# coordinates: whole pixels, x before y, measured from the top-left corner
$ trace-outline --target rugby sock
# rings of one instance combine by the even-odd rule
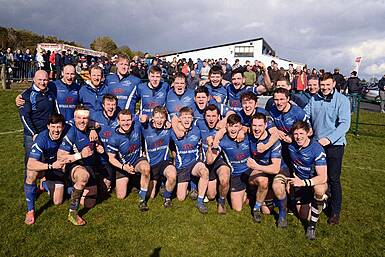
[[[324,202],[323,198],[322,200],[314,198],[312,202],[311,203],[311,217],[309,222],[309,226],[313,226],[315,227],[321,213],[323,209]]]
[[[67,195],[71,195],[74,189],[74,187],[68,187],[66,191],[67,193]]]
[[[287,199],[286,197],[285,197],[284,199],[280,200],[278,200],[279,216],[281,218],[285,218],[286,216]]]
[[[220,195],[217,199],[218,204],[225,205],[225,198],[221,196]]]
[[[165,190],[163,196],[164,196],[164,200],[165,198],[166,200],[171,199],[172,192]]]
[[[78,209],[81,197],[82,197],[83,193],[84,190],[81,190],[74,187],[73,191],[71,195],[70,204],[70,210],[76,211]]]
[[[260,209],[262,205],[262,203],[261,203],[257,201],[256,201],[254,206],[254,210],[260,210]]]
[[[147,190],[148,189],[141,188],[139,192],[139,194],[141,201],[145,201],[146,200]]]
[[[194,191],[199,191],[197,189],[197,185],[194,181],[190,181],[190,187],[191,191],[196,190]]]
[[[35,201],[37,188],[36,184],[29,184],[25,183],[24,186],[25,195],[27,204],[27,210],[30,211],[35,209]]]
[[[202,204],[203,206],[204,202],[204,197],[200,196],[198,196],[197,201],[197,202],[200,206]]]
[[[44,182],[43,180],[42,185],[45,191],[49,193],[50,192],[47,184],[45,180]]]

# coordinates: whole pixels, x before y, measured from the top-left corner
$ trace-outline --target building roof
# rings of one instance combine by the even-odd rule
[[[210,49],[220,47],[228,46],[236,44],[240,44],[249,42],[254,41],[263,40],[264,44],[265,44],[269,47],[268,48],[272,49],[268,43],[261,37],[260,38],[256,38],[240,41],[234,42],[218,45],[206,47],[194,49],[189,50],[181,51],[165,54],[158,55],[161,57],[165,57],[166,56],[180,54],[197,51]]]

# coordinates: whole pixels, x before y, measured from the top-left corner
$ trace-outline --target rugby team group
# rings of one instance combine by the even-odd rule
[[[345,136],[350,126],[350,106],[348,98],[336,90],[334,76],[328,72],[309,78],[306,91],[294,93],[286,76],[280,76],[274,83],[270,82],[267,69],[263,63],[258,63],[265,83],[261,86],[245,86],[244,69],[239,68],[232,70],[230,82],[223,79],[223,68],[216,66],[211,67],[208,78],[194,88],[186,87],[186,76],[182,73],[177,73],[170,85],[161,78],[162,70],[155,65],[148,68],[148,82],[143,82],[129,72],[129,57],[120,54],[116,62],[117,71],[104,77],[100,66],[90,66],[90,80],[79,86],[75,81],[75,67],[70,64],[63,67],[61,79],[50,82],[44,69],[35,73],[32,86],[19,95],[16,100],[24,130],[25,164],[24,188],[27,207],[25,223],[31,225],[35,223],[35,202],[38,194],[47,191],[55,205],[61,204],[68,194],[69,200],[68,220],[75,225],[85,225],[86,221],[78,213],[79,205],[90,208],[96,204],[97,197],[114,192],[119,200],[127,196],[130,183],[138,182],[139,211],[149,211],[148,199],[161,195],[164,199],[164,208],[172,208],[172,199],[183,201],[189,195],[196,203],[197,212],[207,214],[207,200],[216,201],[218,214],[226,214],[228,206],[235,211],[241,211],[247,202],[252,207],[251,218],[258,223],[268,214],[278,211],[276,224],[280,229],[288,226],[287,215],[289,211],[307,223],[306,238],[315,239],[316,224],[322,211],[328,215],[328,225],[339,224],[342,198],[342,190],[340,180],[342,161],[346,140]],[[258,106],[259,95],[266,91],[272,92],[272,96],[267,102],[265,108]]]

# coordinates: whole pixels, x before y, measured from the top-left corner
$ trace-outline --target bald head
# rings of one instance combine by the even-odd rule
[[[75,67],[73,65],[69,64],[68,64],[63,67],[62,76],[62,80],[65,84],[70,85],[72,84],[75,78],[76,73],[75,72]]]
[[[45,91],[47,89],[48,83],[48,75],[46,71],[42,70],[37,70],[35,74],[33,80],[36,87],[43,91]]]

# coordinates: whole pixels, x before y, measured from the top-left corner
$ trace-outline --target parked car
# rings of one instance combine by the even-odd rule
[[[361,92],[362,92],[362,97],[367,100],[380,104],[381,100],[380,99],[378,85],[377,83],[372,83],[364,85]]]

